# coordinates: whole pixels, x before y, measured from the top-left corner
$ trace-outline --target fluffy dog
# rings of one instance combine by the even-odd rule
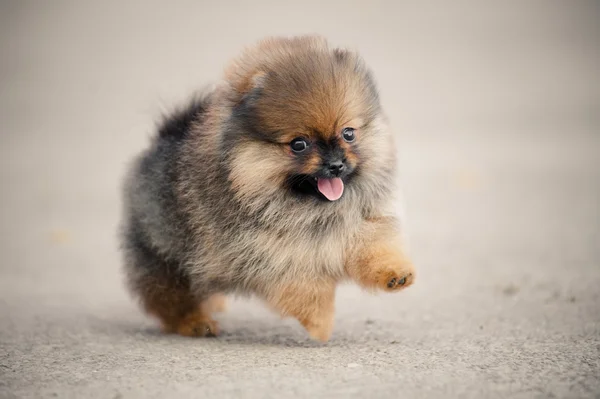
[[[296,317],[314,339],[327,341],[332,333],[336,284],[349,279],[366,288],[395,292],[410,286],[416,276],[412,265],[403,252],[398,220],[394,204],[396,164],[393,136],[386,123],[373,76],[357,52],[331,47],[322,37],[306,36],[290,38],[269,38],[248,49],[226,69],[223,82],[165,119],[150,147],[133,162],[124,186],[125,211],[122,226],[122,239],[128,283],[147,312],[159,318],[165,330],[187,336],[218,336],[219,327],[210,314],[222,308],[224,294],[256,295],[283,316]]]

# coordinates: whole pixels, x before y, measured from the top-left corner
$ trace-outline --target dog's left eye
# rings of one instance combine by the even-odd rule
[[[290,146],[293,152],[297,153],[301,153],[305,151],[308,147],[308,145],[307,141],[302,138],[296,138],[291,141]]]
[[[342,132],[342,136],[345,141],[350,142],[354,141],[356,136],[355,135],[355,129],[348,127],[346,128],[344,128]]]

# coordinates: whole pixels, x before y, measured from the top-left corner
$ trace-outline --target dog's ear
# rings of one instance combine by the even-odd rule
[[[351,55],[349,51],[345,49],[341,48],[336,48],[332,50],[335,57],[336,61],[341,62],[339,63],[346,61],[350,56]]]
[[[240,105],[242,104],[249,105],[261,95],[264,88],[267,75],[267,73],[262,71],[258,71],[243,79],[240,79],[233,88],[235,97],[234,100],[235,104]]]
[[[233,89],[234,89],[241,99],[249,95],[253,92],[261,91],[263,89],[267,74],[264,71],[258,70],[242,78],[237,80],[236,82],[232,82],[234,85]]]
[[[260,67],[256,61],[252,59],[248,60],[248,58],[251,54],[232,63],[225,71],[225,79],[230,89],[231,99],[234,104],[239,104],[247,100],[258,96],[264,87],[267,75],[263,68]]]
[[[262,71],[258,71],[249,79],[248,80],[248,85],[249,91],[251,91],[257,89],[261,90],[264,86],[266,80],[267,74],[266,72]]]

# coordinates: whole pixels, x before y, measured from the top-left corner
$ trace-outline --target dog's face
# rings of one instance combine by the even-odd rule
[[[280,56],[272,58],[251,73],[240,100],[235,104],[231,118],[231,125],[225,138],[232,155],[230,180],[239,195],[291,196],[303,200],[314,200],[325,203],[337,202],[356,181],[356,177],[366,172],[376,164],[376,156],[383,139],[377,136],[376,125],[381,112],[377,92],[370,74],[358,56],[350,52],[298,45]]]

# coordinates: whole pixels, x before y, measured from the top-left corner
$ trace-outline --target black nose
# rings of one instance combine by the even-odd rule
[[[334,162],[330,162],[328,165],[328,169],[331,174],[335,176],[339,176],[343,171],[345,168],[344,162],[340,161],[336,161]]]

